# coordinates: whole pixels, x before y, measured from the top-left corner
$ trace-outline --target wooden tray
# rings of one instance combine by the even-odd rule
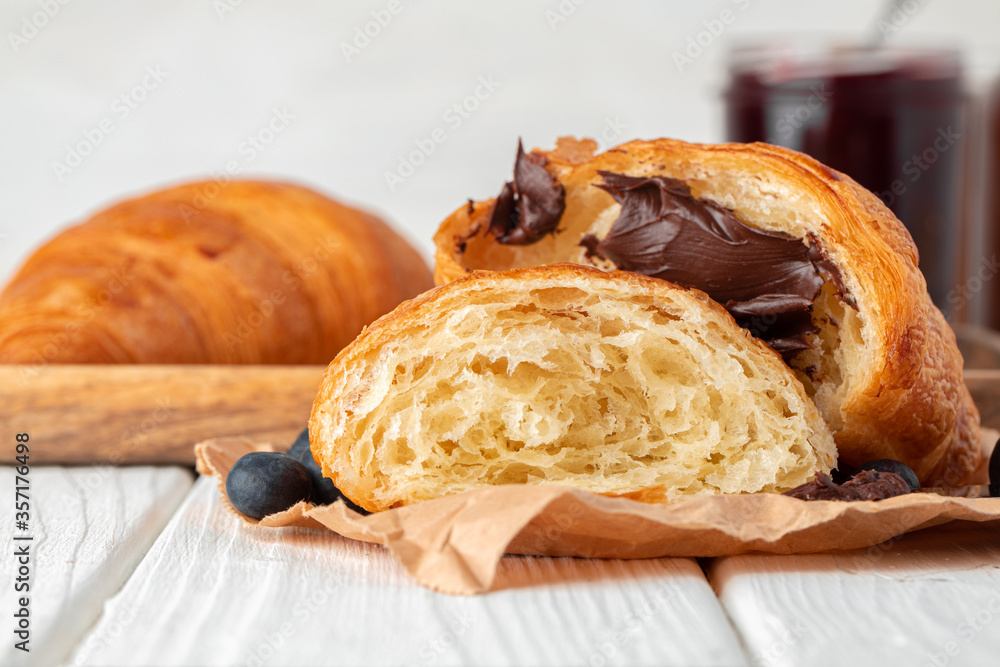
[[[0,364],[0,395],[6,436],[13,442],[14,433],[28,432],[30,436],[30,459],[33,464],[194,464],[193,444],[210,437],[244,434],[259,440],[290,444],[306,424],[326,366],[52,365],[41,367]]]

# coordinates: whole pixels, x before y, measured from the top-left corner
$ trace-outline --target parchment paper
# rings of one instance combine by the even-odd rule
[[[917,493],[874,502],[804,501],[774,494],[693,497],[658,506],[553,486],[509,485],[477,490],[365,516],[348,509],[343,502],[317,507],[304,502],[258,521],[236,511],[225,496],[225,479],[236,460],[250,451],[275,450],[273,446],[236,437],[204,441],[195,446],[199,473],[217,476],[225,505],[244,522],[263,527],[296,526],[330,530],[349,538],[384,544],[421,585],[450,594],[474,594],[489,591],[503,553],[609,558],[708,557],[732,555],[752,551],[783,554],[808,553],[868,547],[905,533],[955,520],[1000,522],[1000,498],[957,498]],[[988,456],[997,438],[997,431],[984,432],[984,450]],[[980,481],[985,481],[985,466],[980,472]]]

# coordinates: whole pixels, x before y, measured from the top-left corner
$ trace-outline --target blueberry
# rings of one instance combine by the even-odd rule
[[[998,441],[994,447],[989,463],[989,474],[990,486],[989,488],[991,496],[1000,497],[1000,441]]]
[[[890,459],[878,459],[863,464],[856,469],[855,473],[865,470],[872,470],[882,472],[891,472],[900,475],[909,486],[911,491],[920,488],[919,480],[911,468],[898,461]]]
[[[232,505],[245,515],[258,519],[287,509],[301,501],[311,499],[312,485],[308,471],[301,463],[284,453],[272,452],[253,452],[243,456],[231,468],[226,479],[226,492]]]
[[[312,481],[313,490],[312,503],[319,505],[333,504],[338,498],[342,498],[349,508],[364,515],[369,513],[352,502],[334,485],[332,480],[324,476],[321,468],[312,456],[309,441],[308,429],[304,429],[299,435],[289,450],[288,455],[299,461],[306,469]]]
[[[289,456],[301,461],[303,452],[310,451],[310,446],[308,434],[308,428],[303,429],[287,452]]]

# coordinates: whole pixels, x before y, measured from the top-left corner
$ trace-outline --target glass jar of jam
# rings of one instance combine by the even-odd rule
[[[725,94],[727,139],[740,142],[763,141],[799,150],[848,175],[879,196],[910,231],[920,254],[920,266],[935,304],[949,315],[949,293],[955,289],[961,244],[959,223],[964,103],[960,56],[956,50],[789,44],[738,47],[731,52],[729,85]]]

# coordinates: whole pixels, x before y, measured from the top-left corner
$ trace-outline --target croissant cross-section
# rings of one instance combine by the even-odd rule
[[[625,495],[649,501],[689,494],[782,491],[809,480],[817,470],[829,471],[835,460],[835,447],[827,427],[798,379],[772,350],[737,326],[731,316],[702,293],[627,272],[605,273],[571,264],[471,276],[416,298],[374,323],[330,364],[313,409],[310,427],[313,451],[341,490],[368,510],[380,510],[489,485],[508,484],[556,484],[611,495]]]

